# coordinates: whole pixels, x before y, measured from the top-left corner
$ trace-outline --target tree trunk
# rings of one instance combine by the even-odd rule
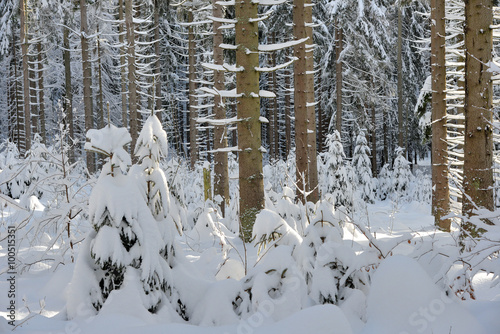
[[[64,121],[69,131],[69,142],[72,143],[75,138],[74,133],[73,110],[72,102],[73,102],[71,74],[71,59],[70,50],[69,33],[69,29],[63,26],[63,58],[65,70],[65,111],[66,115],[63,121]],[[69,149],[69,158],[71,162],[74,162],[74,151]]]
[[[44,73],[43,64],[42,45],[39,41],[37,45],[38,57],[38,90],[39,110],[39,114],[40,134],[42,138],[43,144],[47,143],[46,132],[45,110],[44,95]]]
[[[336,110],[336,129],[339,133],[340,137],[342,133],[342,84],[343,80],[342,75],[342,62],[340,56],[343,50],[343,31],[341,27],[338,19],[336,19],[335,43],[336,61]]]
[[[135,149],[138,133],[138,124],[137,101],[136,69],[135,52],[135,37],[133,17],[133,0],[125,0],[125,21],[126,31],[128,50],[128,54],[127,58],[128,62],[128,80],[129,102],[129,116],[131,139],[132,137],[131,146],[132,156]]]
[[[104,127],[104,99],[103,95],[102,74],[102,62],[101,58],[102,56],[100,39],[99,30],[99,23],[97,26],[97,51],[96,49],[97,55],[98,85],[99,89],[98,98],[98,113],[97,111],[98,127],[99,129]]]
[[[15,100],[15,109],[14,107],[16,118],[15,116],[16,122],[15,130],[14,132],[16,140],[17,147],[20,152],[22,151],[21,146],[21,134],[24,130],[24,125],[21,121],[22,116],[23,118],[22,100],[20,96],[20,89],[18,81],[19,80],[18,69],[18,62],[16,50],[17,50],[16,39],[16,35],[13,28],[12,39],[12,56],[13,56],[12,60],[14,68],[14,78]]]
[[[432,91],[432,153],[431,157],[432,161],[432,213],[435,218],[435,225],[449,232],[451,220],[447,219],[441,219],[450,212],[450,207],[448,177],[448,165],[446,115],[446,77],[445,54],[445,0],[432,0],[431,5],[431,23],[431,47]]]
[[[273,106],[272,111],[273,133],[271,134],[273,137],[273,159],[278,160],[280,155],[279,146],[279,126],[278,117],[279,113],[278,108],[278,100],[277,102],[278,96],[272,100]],[[272,82],[273,92],[278,92],[277,75],[277,71],[271,72],[272,78]],[[272,56],[272,67],[276,67],[276,51]],[[272,43],[276,43],[276,34],[274,31],[272,34]]]
[[[119,33],[120,55],[120,64],[121,86],[121,97],[122,119],[122,126],[126,128],[128,123],[127,120],[127,91],[126,60],[125,34],[124,25],[125,27],[124,18],[124,7],[123,0],[119,0],[118,8],[119,14]]]
[[[93,120],[91,80],[92,76],[91,69],[91,63],[89,59],[89,50],[87,38],[88,34],[87,11],[87,4],[86,0],[80,0],[81,20],[81,40],[82,56],[83,78],[83,96],[85,115],[85,132],[93,128]],[[87,161],[87,168],[90,174],[95,173],[95,168],[94,153],[87,151],[86,155]]]
[[[493,146],[492,115],[492,98],[493,94],[491,77],[492,73],[487,69],[492,57],[492,0],[465,0],[465,45],[466,51],[465,74],[465,135],[464,158],[464,179],[463,184],[465,195],[463,199],[463,215],[470,216],[476,206],[490,210],[494,210],[493,191],[493,172],[492,168]],[[478,234],[474,226],[466,224],[465,228],[474,236]]]
[[[23,93],[24,115],[24,152],[30,149],[31,145],[31,120],[30,97],[30,89],[28,55],[28,49],[29,45],[27,33],[27,0],[20,0],[20,39],[22,55],[23,79]]]
[[[310,200],[316,202],[320,196],[317,187],[318,180],[317,175],[316,146],[316,119],[314,103],[314,68],[312,30],[312,11],[311,0],[294,0],[294,6],[293,19],[294,23],[293,30],[293,34],[296,39],[309,38],[305,44],[299,44],[294,47],[294,54],[298,59],[294,64],[295,119],[297,188],[297,196],[302,201]],[[311,192],[308,198],[304,198],[302,193],[304,190]]]
[[[371,151],[372,156],[371,157],[372,176],[375,177],[377,176],[377,143],[376,138],[377,140],[376,133],[377,135],[376,126],[376,110],[375,105],[372,105],[371,110],[371,121],[372,125],[371,138],[371,142],[372,146]]]
[[[236,28],[236,64],[244,69],[236,73],[237,92],[242,95],[237,98],[237,104],[238,124],[239,171],[241,235],[246,242],[250,240],[253,226],[256,216],[264,207],[264,193],[261,142],[260,102],[259,93],[259,73],[254,69],[259,66],[258,42],[258,22],[254,22],[258,15],[258,4],[250,0],[242,0],[235,5]]]
[[[402,65],[402,17],[401,4],[397,4],[398,22],[398,28],[397,51],[397,77],[398,81],[397,85],[398,93],[398,146],[405,149],[404,140],[404,134],[403,105],[403,88]]]
[[[229,205],[229,187],[228,164],[228,153],[220,151],[227,147],[227,134],[225,125],[216,125],[214,128],[214,147],[215,151],[214,156],[214,196],[219,195],[223,199],[221,203],[221,210],[222,216],[225,216],[225,207]],[[223,36],[222,32],[219,28],[222,24],[219,22],[214,21],[213,25],[214,37],[213,35],[214,55],[214,64],[220,65],[224,64],[223,49],[218,46],[223,43]],[[223,104],[223,98],[219,95],[214,95],[214,109],[215,119],[226,119],[226,114],[225,107]],[[225,89],[224,71],[214,71],[214,88],[220,92]],[[217,4],[217,0],[212,0],[213,16],[219,18],[223,18],[222,6]]]
[[[291,71],[286,69],[284,81],[285,89],[285,107],[284,105],[285,111],[285,159],[287,159],[290,153],[291,149],[291,140],[292,142],[291,133],[291,117],[290,113],[291,109],[290,93],[291,87],[291,79],[290,81]]]
[[[161,55],[160,44],[160,15],[159,0],[156,0],[154,10],[154,47],[156,58],[154,66],[155,90],[155,99],[154,103],[157,117],[162,122],[162,103],[161,80],[161,72],[160,68],[161,64],[161,60],[160,55]]]
[[[190,130],[190,166],[193,171],[198,158],[198,150],[197,139],[198,135],[197,130],[196,119],[198,118],[196,106],[196,86],[195,59],[196,47],[195,43],[193,26],[191,24],[188,29],[188,49],[189,65],[188,76],[189,86],[188,90],[189,98],[189,108]],[[193,22],[193,10],[191,7],[188,11],[188,22]]]
[[[29,72],[30,94],[30,102],[31,124],[31,130],[33,134],[40,134],[39,123],[39,117],[37,95],[37,81],[35,68],[36,68],[37,57],[38,56],[34,55],[35,51],[33,47],[32,55],[28,57],[30,65],[29,66]]]

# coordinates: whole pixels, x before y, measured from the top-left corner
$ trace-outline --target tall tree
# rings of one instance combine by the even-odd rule
[[[450,206],[448,176],[448,165],[446,117],[446,77],[445,54],[445,0],[432,0],[431,5],[431,47],[432,103],[432,183],[432,213],[435,218],[435,224],[442,229],[450,231],[450,219],[443,219],[450,211]]]
[[[91,86],[92,82],[91,64],[89,50],[88,35],[89,37],[87,14],[87,0],[80,0],[81,31],[81,44],[83,75],[83,96],[85,115],[85,132],[93,128],[93,120],[92,90]],[[87,161],[87,168],[90,173],[95,173],[95,168],[94,153],[87,151],[86,155]]]
[[[129,119],[131,139],[131,147],[135,147],[138,134],[137,89],[136,74],[135,39],[135,28],[133,10],[133,0],[125,0],[125,22],[127,42],[127,54],[128,76],[129,110]]]
[[[190,156],[190,166],[193,171],[198,160],[198,145],[197,141],[198,133],[196,123],[196,119],[198,118],[196,104],[196,71],[195,67],[196,61],[196,47],[194,35],[194,28],[192,24],[190,24],[188,28],[188,56],[189,60],[188,71],[188,80],[189,112]],[[193,22],[193,9],[192,7],[188,9],[188,23],[194,23]]]
[[[236,89],[238,93],[237,102],[237,113],[240,120],[238,124],[239,172],[241,234],[245,241],[249,241],[256,216],[264,207],[264,192],[261,141],[260,105],[259,92],[259,72],[255,69],[259,66],[258,15],[258,3],[250,0],[242,0],[235,5],[236,55],[236,64],[239,68],[236,74]]]
[[[27,0],[20,0],[20,39],[22,55],[23,79],[23,93],[24,115],[24,150],[26,151],[30,149],[31,143],[31,120],[30,97],[29,63],[28,54],[28,50],[29,44],[27,30],[28,26],[27,21]]]
[[[342,64],[341,55],[343,48],[343,31],[340,25],[339,19],[336,19],[335,41],[336,69],[336,129],[341,137],[342,133]]]
[[[228,153],[223,150],[227,147],[227,133],[225,124],[215,124],[214,129],[214,196],[220,195],[222,199],[221,206],[222,215],[225,216],[225,208],[229,203],[229,187],[228,164]],[[223,50],[220,46],[223,42],[223,37],[222,30],[218,28],[223,24],[214,20],[213,27],[214,64],[217,66],[222,66],[224,62]],[[221,95],[214,95],[214,109],[215,119],[221,120],[226,118],[226,112],[224,103]],[[222,71],[214,70],[214,88],[219,91],[225,90],[224,72]],[[212,0],[212,7],[214,18],[223,18],[223,13],[222,6],[217,4],[217,0]]]
[[[493,0],[465,0],[465,46],[466,50],[465,73],[465,128],[464,163],[464,177],[463,186],[464,190],[463,205],[463,214],[470,217],[476,207],[494,210],[493,191],[493,174],[492,165],[493,151],[492,100],[493,96],[491,74],[488,68],[492,58],[492,38]],[[475,235],[475,227],[466,224],[465,228]]]
[[[311,0],[294,0],[293,23],[293,35],[298,40],[308,38],[305,44],[298,44],[294,46],[294,54],[297,60],[294,64],[294,86],[295,126],[297,189],[298,197],[303,201],[309,200],[316,202],[319,198],[316,155],[316,120],[314,94],[314,72],[312,14],[312,5]],[[311,193],[309,198],[305,198],[304,190]]]

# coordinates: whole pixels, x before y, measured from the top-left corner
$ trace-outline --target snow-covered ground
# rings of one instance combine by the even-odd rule
[[[197,227],[178,239],[184,250],[186,277],[193,277],[192,281],[180,282],[180,289],[189,290],[199,303],[197,326],[188,323],[172,312],[162,309],[158,314],[151,314],[142,307],[136,286],[126,280],[122,289],[113,291],[98,315],[81,314],[72,320],[67,320],[66,307],[69,285],[74,272],[74,263],[66,261],[55,268],[39,263],[26,272],[17,275],[16,298],[17,303],[16,328],[8,324],[8,304],[9,276],[6,272],[0,276],[0,333],[13,330],[20,333],[229,333],[367,333],[395,334],[408,333],[500,333],[500,286],[490,287],[491,277],[480,272],[472,279],[476,300],[461,301],[454,296],[448,296],[439,286],[446,261],[427,249],[445,249],[455,242],[450,234],[435,231],[429,205],[414,202],[402,204],[387,200],[368,205],[363,214],[358,213],[355,221],[370,230],[376,238],[373,242],[386,257],[375,271],[367,297],[357,290],[338,305],[317,305],[308,307],[280,319],[277,313],[292,300],[280,299],[279,304],[267,303],[245,320],[231,319],[229,309],[223,326],[209,326],[202,319],[212,312],[224,313],[225,302],[221,301],[245,274],[240,256],[245,253],[240,238],[228,231],[222,231],[226,236],[226,246],[221,243],[217,233],[209,230],[208,221],[202,221]],[[360,232],[348,224],[344,229],[344,243],[355,248],[369,242]],[[247,249],[247,262],[250,268],[257,258],[257,249],[250,245]],[[0,246],[0,269],[8,265],[6,242]],[[231,244],[231,249],[224,265],[223,248]],[[20,256],[26,256],[21,249]]]

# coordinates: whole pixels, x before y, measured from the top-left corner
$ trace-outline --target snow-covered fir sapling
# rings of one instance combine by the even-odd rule
[[[333,195],[336,208],[343,206],[349,211],[352,209],[353,203],[354,186],[352,170],[349,164],[345,159],[345,155],[339,132],[334,130],[334,133],[328,135],[326,143],[328,150],[324,157],[324,163],[326,171],[326,179],[323,181],[326,186],[325,192]]]
[[[378,177],[378,181],[377,194],[379,199],[381,200],[385,200],[392,191],[393,184],[392,183],[392,176],[393,174],[390,168],[389,164],[384,164],[384,165],[380,171]]]
[[[368,203],[374,203],[374,191],[371,168],[371,164],[370,157],[371,151],[367,143],[367,140],[364,131],[360,131],[358,135],[356,140],[356,144],[353,155],[352,164],[356,174],[357,190],[362,200]]]
[[[0,148],[0,169],[1,169],[0,176],[0,191],[2,194],[14,199],[19,198],[25,191],[26,186],[25,181],[26,167],[19,158],[19,151],[16,144],[10,141],[5,141]]]
[[[396,157],[394,161],[393,175],[392,182],[392,190],[394,191],[394,195],[401,199],[408,199],[409,192],[410,188],[410,184],[413,176],[410,169],[409,164],[404,155],[405,149],[398,147],[396,150]]]
[[[127,286],[142,286],[139,292],[144,308],[152,312],[156,311],[165,294],[167,282],[171,282],[169,266],[160,253],[164,245],[158,225],[142,196],[134,175],[126,174],[131,161],[130,156],[123,147],[132,140],[126,128],[117,128],[111,124],[100,130],[88,130],[87,137],[91,141],[86,143],[85,148],[105,155],[107,160],[90,196],[89,203],[89,218],[93,227],[82,246],[71,284],[67,308],[70,319],[83,310],[94,312],[99,310],[103,307],[110,294]]]

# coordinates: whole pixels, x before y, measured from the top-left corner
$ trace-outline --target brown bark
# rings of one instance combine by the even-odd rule
[[[297,195],[300,200],[304,202],[308,200],[315,202],[319,199],[317,171],[316,148],[316,119],[314,103],[314,68],[313,49],[311,46],[313,43],[312,35],[312,11],[311,0],[294,0],[294,6],[293,19],[294,23],[293,30],[294,38],[299,39],[308,38],[305,44],[299,44],[294,47],[294,55],[299,59],[294,63],[295,111],[296,151],[297,191]],[[305,190],[311,192],[307,200],[302,193]]]
[[[27,0],[20,0],[20,39],[22,55],[23,79],[23,89],[24,119],[24,147],[23,145],[24,151],[30,150],[31,145],[31,120],[30,97],[29,66],[28,61],[28,49],[29,45],[27,33]]]
[[[16,123],[14,132],[15,140],[17,147],[20,152],[22,151],[21,146],[21,134],[24,130],[24,125],[21,121],[23,114],[22,104],[20,94],[20,89],[18,81],[19,77],[18,73],[17,54],[16,52],[17,48],[16,39],[16,35],[13,29],[12,40],[12,51],[13,59],[12,59],[14,70],[14,90],[15,90],[14,94],[15,108],[14,107]]]
[[[291,82],[290,78],[291,74],[288,69],[285,74],[285,84],[284,82],[285,88],[285,144],[285,152],[286,150],[285,158],[287,158],[291,150],[291,117],[290,112],[292,107],[291,106],[290,96]]]
[[[249,20],[255,20],[258,16],[258,4],[250,0],[242,0],[235,5],[236,28],[236,64],[244,69],[236,73],[237,92],[242,95],[237,98],[237,110],[238,118],[243,121],[238,122],[239,172],[241,235],[246,242],[250,240],[253,226],[256,216],[264,207],[264,193],[261,142],[261,132],[259,88],[259,73],[254,69],[259,66],[258,45],[258,23]]]
[[[432,180],[433,189],[432,194],[432,213],[435,218],[435,225],[449,232],[451,220],[447,219],[441,219],[450,212],[450,207],[448,177],[448,158],[446,138],[447,137],[446,118],[446,78],[445,55],[445,0],[432,0],[431,5],[431,21],[436,23],[431,25],[431,47],[432,91]]]
[[[99,25],[97,25],[97,58],[98,84],[99,89],[98,98],[98,105],[97,118],[98,128],[104,128],[104,99],[103,95],[102,74],[102,62],[101,58],[102,56],[100,39],[99,30]]]
[[[227,133],[225,125],[216,125],[214,128],[214,147],[215,151],[214,156],[214,196],[219,195],[223,199],[221,203],[221,215],[225,216],[225,207],[229,205],[229,187],[228,164],[228,153],[220,151],[227,147]],[[224,64],[223,49],[218,46],[223,42],[223,36],[222,32],[219,28],[222,24],[214,21],[213,25],[214,37],[213,35],[214,55],[214,64],[220,65]],[[225,107],[221,96],[217,95],[214,98],[214,109],[215,119],[226,119],[226,114]],[[224,72],[220,71],[214,71],[214,88],[219,91],[224,90],[225,88]],[[217,4],[217,0],[212,0],[213,17],[223,18],[223,14],[222,7]]]
[[[465,135],[464,158],[464,180],[463,215],[470,216],[473,212],[475,205],[490,210],[494,210],[493,193],[493,180],[492,161],[493,153],[492,110],[492,88],[491,73],[488,68],[492,55],[492,0],[465,0],[465,45],[466,51],[465,74]],[[467,224],[463,227],[469,230],[472,234],[476,234],[475,227]]]
[[[133,17],[133,0],[125,0],[125,21],[127,41],[127,50],[128,54],[127,58],[128,68],[128,81],[129,103],[129,118],[131,138],[132,138],[131,145],[131,152],[135,150],[136,141],[138,136],[138,124],[137,101],[136,69],[135,50],[135,37]]]
[[[376,128],[376,110],[375,105],[372,105],[371,110],[371,121],[372,125],[371,132],[371,143],[372,145],[371,150],[371,154],[372,154],[371,158],[372,176],[375,177],[377,176],[377,147],[376,138],[377,140],[376,133],[377,133]]]
[[[87,10],[87,0],[80,0],[81,22],[81,40],[82,56],[83,78],[83,96],[85,115],[85,132],[93,128],[93,120],[91,80],[92,76],[91,69],[91,64],[89,58],[89,49],[87,37],[88,35]],[[87,159],[87,168],[90,173],[95,173],[95,168],[94,153],[87,151],[86,157]]]
[[[188,51],[189,63],[188,76],[189,86],[188,90],[189,98],[189,109],[190,131],[190,166],[193,171],[198,158],[198,146],[197,141],[198,133],[196,124],[196,120],[198,117],[196,106],[196,86],[195,59],[196,47],[195,43],[193,26],[191,24],[188,29]],[[188,22],[193,22],[193,13],[191,7],[188,12]]]
[[[340,59],[341,52],[343,51],[343,31],[341,27],[338,19],[336,19],[335,43],[336,61],[336,110],[336,129],[341,137],[342,132],[342,84],[343,80],[342,75],[342,63]]]

